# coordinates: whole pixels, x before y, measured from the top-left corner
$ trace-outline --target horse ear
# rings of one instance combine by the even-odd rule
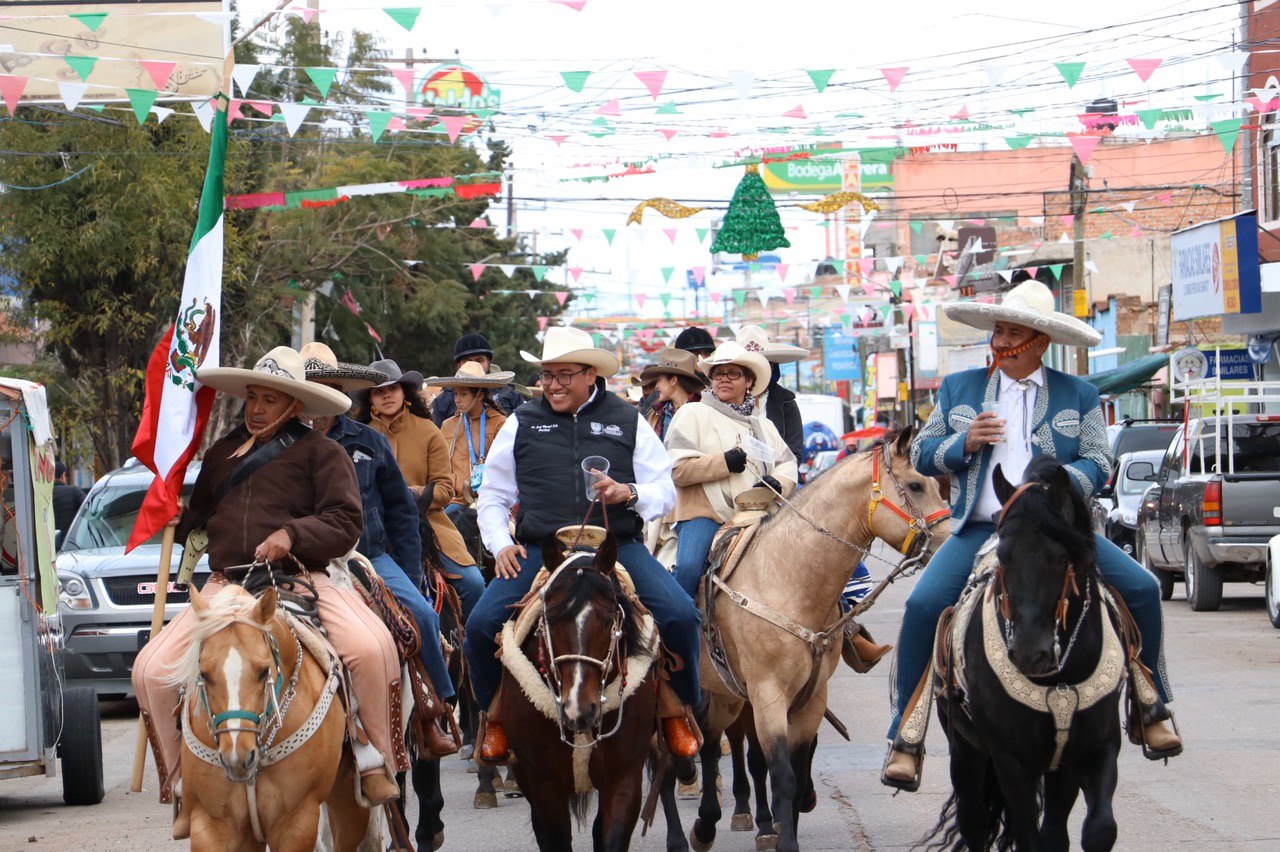
[[[197,588],[193,582],[189,587],[189,603],[197,618],[203,617],[209,608],[209,604]]]
[[[1008,482],[1004,475],[1001,464],[996,464],[993,473],[993,484],[995,493],[1002,506],[1007,503],[1016,490],[1016,487]]]
[[[1073,525],[1077,524],[1078,520],[1075,509],[1075,497],[1070,477],[1065,467],[1060,465],[1055,467],[1049,482],[1049,493],[1053,501],[1059,508],[1068,522]]]
[[[548,572],[553,572],[565,561],[565,555],[557,538],[554,534],[545,536],[542,543],[543,565]]]
[[[898,455],[903,456],[909,455],[910,447],[914,431],[913,426],[907,426],[899,432],[893,444],[893,452]]]
[[[596,570],[603,575],[607,576],[612,573],[616,564],[618,553],[617,541],[612,534],[608,534],[596,552],[594,563]]]
[[[263,626],[270,626],[276,614],[278,599],[275,587],[268,587],[254,606],[253,619]]]

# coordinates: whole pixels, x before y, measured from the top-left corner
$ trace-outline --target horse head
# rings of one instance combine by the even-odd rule
[[[1003,507],[998,524],[999,589],[1002,595],[1001,607],[1005,620],[1009,658],[1023,674],[1033,677],[1056,674],[1059,664],[1057,644],[1060,623],[1065,623],[1068,601],[1079,592],[1079,581],[1088,582],[1096,569],[1096,555],[1089,510],[1082,497],[1072,486],[1067,470],[1051,456],[1039,456],[1028,465],[1021,485],[1016,487],[1007,481],[999,464],[992,473],[995,492]]]
[[[936,479],[919,473],[910,460],[910,450],[913,434],[912,426],[901,430],[891,443],[873,448],[871,499],[868,515],[872,534],[907,556],[919,554],[926,562],[950,535],[949,508],[941,493]]]
[[[604,714],[617,709],[606,706],[605,685],[626,652],[629,635],[635,631],[625,600],[615,574],[618,546],[613,536],[609,534],[595,552],[576,550],[564,553],[552,535],[543,544],[544,566],[552,572],[559,570],[542,591],[544,609],[540,628],[540,667],[555,697],[561,730],[579,734],[600,729]]]
[[[260,758],[259,735],[278,711],[279,690],[283,680],[279,644],[273,631],[278,597],[271,587],[258,599],[238,587],[229,587],[212,602],[206,601],[194,586],[190,590],[190,603],[197,622],[193,635],[198,657],[193,691],[187,695],[204,715],[226,778],[233,783],[245,783],[257,773]]]

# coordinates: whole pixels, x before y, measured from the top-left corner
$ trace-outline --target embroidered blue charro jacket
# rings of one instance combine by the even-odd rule
[[[992,475],[989,469],[992,450],[990,444],[971,455],[964,452],[965,434],[986,403],[998,400],[1001,373],[997,371],[990,376],[981,368],[948,375],[940,386],[937,404],[927,423],[913,441],[910,452],[913,465],[922,475],[951,477],[951,527],[953,534],[960,531],[970,518],[984,482]],[[1105,426],[1096,387],[1079,378],[1044,367],[1045,386],[1037,392],[1031,419],[1033,455],[1051,454],[1063,464],[1086,499],[1108,478],[1110,467]]]

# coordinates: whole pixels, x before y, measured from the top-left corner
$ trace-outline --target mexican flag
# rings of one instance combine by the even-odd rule
[[[221,102],[212,122],[211,151],[200,200],[196,228],[192,238],[178,313],[151,355],[147,366],[144,411],[132,445],[133,454],[157,475],[144,498],[125,552],[150,539],[176,514],[188,463],[199,448],[216,392],[199,384],[195,376],[197,369],[219,366],[219,349],[224,241],[224,169],[227,140],[227,114]]]

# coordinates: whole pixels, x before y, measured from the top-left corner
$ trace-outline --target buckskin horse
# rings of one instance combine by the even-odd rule
[[[757,818],[759,848],[775,847],[786,852],[798,850],[796,827],[801,807],[812,801],[809,779],[815,736],[827,709],[827,682],[840,662],[845,616],[840,614],[840,596],[861,555],[877,537],[911,559],[902,566],[923,564],[949,535],[948,512],[935,480],[915,472],[908,455],[912,430],[906,429],[893,441],[843,460],[762,523],[727,579],[707,576],[701,597],[704,632],[701,687],[712,698],[703,725],[702,794],[697,818],[688,840],[696,851],[711,848],[722,812],[716,786],[721,734],[749,702],[753,709],[754,732],[765,753],[772,785],[771,810],[779,830],[775,840],[765,819]]]
[[[503,676],[495,704],[509,734],[515,775],[530,807],[534,832],[540,851],[557,852],[572,849],[573,817],[583,825],[593,789],[600,801],[592,832],[595,850],[626,850],[641,810],[644,768],[656,724],[658,634],[652,616],[643,610],[616,573],[617,544],[612,536],[605,536],[594,553],[575,549],[565,554],[552,536],[543,543],[544,569],[550,576],[521,602],[513,621],[504,626],[502,641]]]
[[[1080,844],[1084,850],[1111,850],[1118,828],[1110,805],[1116,786],[1121,730],[1118,706],[1130,651],[1136,654],[1136,638],[1126,626],[1114,597],[1099,580],[1089,510],[1063,467],[1047,455],[1033,459],[1017,489],[1006,481],[998,465],[993,475],[995,492],[1003,505],[994,552],[979,556],[979,572],[959,604],[942,616],[936,646],[934,670],[939,712],[949,739],[953,793],[929,839],[939,846],[974,849],[1065,850],[1069,847],[1067,820],[1079,792],[1083,791],[1088,808]]]
[[[347,729],[345,708],[336,697],[340,679],[336,659],[320,658],[277,610],[277,591],[270,587],[257,599],[240,586],[230,585],[208,601],[192,586],[189,601],[197,619],[191,647],[172,676],[187,686],[182,707],[183,748],[181,754],[184,807],[190,809],[192,850],[262,850],[266,845],[277,852],[310,852],[316,845],[321,805],[325,804],[336,850],[358,849],[370,825],[370,812],[357,803],[355,764],[344,744]]]

